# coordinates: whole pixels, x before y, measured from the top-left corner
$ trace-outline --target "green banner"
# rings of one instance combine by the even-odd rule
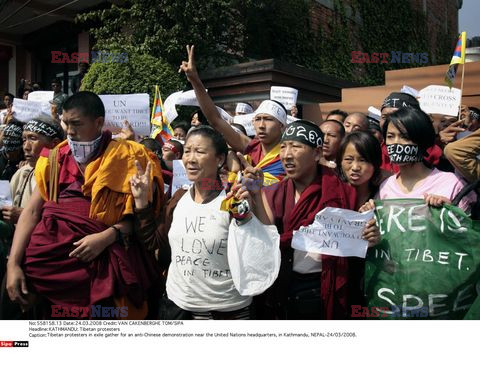
[[[457,319],[472,318],[476,319],[480,317],[480,300],[476,301],[480,283],[480,222],[473,221],[459,208],[449,205],[440,208],[428,207],[423,200],[413,199],[396,199],[393,200],[376,201],[376,216],[382,237],[381,243],[368,251],[366,259],[365,284],[368,307],[369,312],[379,308],[381,313],[366,314],[365,317],[371,317],[401,319]]]

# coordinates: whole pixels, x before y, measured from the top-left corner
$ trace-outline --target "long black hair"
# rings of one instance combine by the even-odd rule
[[[383,127],[383,136],[386,141],[387,130],[390,123],[392,124],[403,134],[410,140],[419,146],[420,149],[423,153],[425,155],[428,148],[432,147],[435,143],[435,132],[430,116],[421,110],[409,107],[403,107],[393,113],[388,115],[388,116]]]

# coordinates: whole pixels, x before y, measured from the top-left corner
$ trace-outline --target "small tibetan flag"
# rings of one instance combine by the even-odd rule
[[[160,136],[163,141],[169,141],[173,136],[173,131],[169,123],[163,113],[163,104],[159,90],[158,86],[156,84],[155,88],[155,92],[154,103],[152,108],[151,123],[152,127],[151,132],[151,137],[155,139],[159,140]]]
[[[464,64],[465,62],[466,35],[466,32],[462,32],[458,39],[452,59],[448,70],[445,77],[445,82],[451,89],[456,75],[457,69],[459,64]]]

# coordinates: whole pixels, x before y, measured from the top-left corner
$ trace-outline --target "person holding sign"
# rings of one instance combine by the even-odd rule
[[[222,118],[199,77],[196,69],[194,57],[194,46],[187,46],[188,58],[188,62],[183,61],[179,69],[179,72],[183,71],[192,85],[201,108],[213,128],[222,134],[227,142],[235,152],[240,152],[247,155],[253,166],[260,168],[264,171],[265,185],[271,185],[283,179],[285,173],[280,162],[279,155],[280,148],[279,144],[282,133],[287,123],[287,112],[285,108],[281,103],[271,100],[267,100],[263,101],[255,112],[254,119],[254,125],[256,133],[256,138],[252,139],[238,132],[226,121]]]
[[[161,267],[169,272],[166,282],[166,294],[161,302],[160,319],[249,319],[253,316],[251,307],[252,297],[248,295],[241,295],[234,283],[227,253],[227,244],[230,240],[230,231],[235,231],[233,226],[248,227],[255,221],[249,211],[228,212],[220,210],[222,203],[227,199],[234,197],[240,201],[246,201],[250,209],[253,204],[248,190],[237,185],[228,195],[223,187],[219,177],[219,172],[225,161],[228,150],[225,140],[219,133],[210,127],[202,126],[188,132],[184,148],[183,162],[189,180],[194,183],[189,189],[178,189],[167,205],[161,217],[156,217],[147,196],[150,179],[150,164],[145,171],[138,165],[137,174],[132,177],[131,186],[135,201],[135,231],[144,245],[149,249],[158,249],[158,260]],[[257,222],[258,227],[265,226]]]
[[[290,124],[282,136],[280,156],[288,178],[274,187],[264,188],[262,192],[257,188],[251,190],[258,214],[264,213],[271,223],[275,224],[281,235],[282,266],[276,284],[258,300],[258,307],[264,318],[295,319],[345,319],[349,314],[353,282],[349,278],[349,264],[346,258],[303,252],[292,248],[293,231],[313,223],[316,214],[326,207],[343,208],[353,210],[356,204],[356,196],[355,189],[340,179],[334,170],[317,164],[322,156],[323,133],[316,124],[302,119]],[[364,230],[364,238],[371,246],[379,241],[379,231],[372,219]],[[254,179],[256,168],[246,168],[253,177],[247,174],[246,178]]]
[[[67,127],[67,139],[50,151],[43,150],[35,168],[36,189],[18,221],[7,266],[7,289],[11,300],[20,304],[25,311],[32,305],[32,295],[39,295],[55,305],[89,308],[94,304],[128,306],[128,318],[145,318],[147,311],[145,299],[146,291],[151,281],[148,259],[141,248],[131,242],[133,202],[129,181],[135,167],[135,160],[145,164],[151,162],[153,180],[157,185],[157,190],[149,188],[150,199],[157,205],[155,212],[159,214],[163,193],[163,184],[158,160],[148,153],[144,147],[134,142],[122,140],[113,140],[109,131],[102,132],[105,114],[104,104],[96,94],[89,92],[79,92],[66,100],[63,106],[63,120]]]
[[[415,198],[424,198],[426,203],[433,206],[441,206],[445,203],[450,203],[465,185],[455,174],[432,169],[425,161],[428,149],[434,145],[435,137],[435,132],[429,116],[421,110],[410,108],[401,108],[386,118],[384,129],[384,137],[391,162],[399,167],[399,173],[390,177],[380,185],[378,199]],[[472,193],[462,199],[458,206],[467,213],[476,199]],[[360,212],[374,208],[374,202],[371,200],[361,207]]]

